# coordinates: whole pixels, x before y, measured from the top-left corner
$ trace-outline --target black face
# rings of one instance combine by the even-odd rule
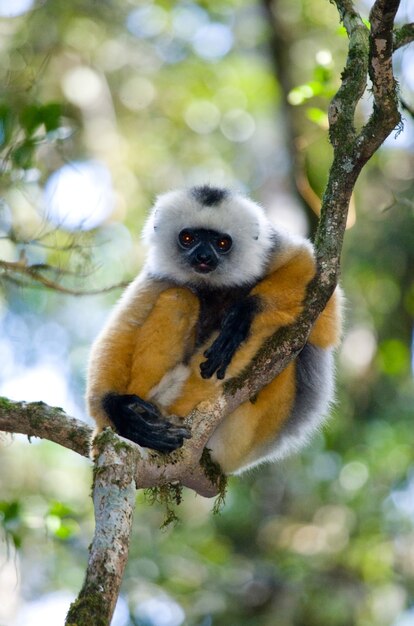
[[[226,254],[231,250],[232,244],[232,240],[230,235],[207,229],[192,229],[188,228],[181,231],[178,236],[178,243],[188,262],[195,271],[199,273],[206,274],[211,272],[217,268],[222,256]]]

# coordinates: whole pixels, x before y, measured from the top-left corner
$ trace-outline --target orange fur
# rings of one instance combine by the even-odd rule
[[[197,297],[187,289],[181,288],[169,288],[161,294],[150,314],[141,327],[137,330],[135,338],[135,348],[132,360],[129,383],[126,389],[127,393],[136,394],[143,398],[147,398],[152,388],[159,383],[165,373],[184,360],[187,352],[193,349],[195,337],[195,327],[198,318],[199,306]]]
[[[139,276],[127,289],[104,328],[95,342],[91,351],[88,374],[87,397],[89,413],[94,417],[98,427],[98,431],[111,424],[101,406],[102,397],[109,391],[123,393],[127,391],[130,380],[133,357],[137,336],[137,331],[146,319],[160,296],[167,287],[166,283],[142,280]]]
[[[289,415],[295,395],[295,363],[290,363],[274,380],[261,390],[254,403],[249,401],[242,404],[220,424],[210,440],[208,446],[212,451],[215,459],[226,474],[235,472],[257,461],[265,450],[267,443],[272,444],[275,440],[281,427]]]
[[[341,299],[342,297],[340,288],[337,288],[333,295],[332,295],[325,308],[317,319],[310,334],[309,341],[316,346],[323,348],[327,348],[331,346],[337,346],[340,340],[342,329],[341,306]]]

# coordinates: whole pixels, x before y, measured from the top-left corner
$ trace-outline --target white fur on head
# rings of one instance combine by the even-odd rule
[[[188,283],[215,287],[234,286],[254,282],[261,277],[273,245],[274,230],[261,207],[251,200],[239,194],[224,190],[211,202],[202,203],[203,194],[196,193],[200,188],[181,190],[169,192],[158,197],[143,231],[143,237],[149,245],[149,253],[146,267],[149,272],[158,277],[169,278],[181,284]],[[231,236],[233,243],[231,251],[222,257],[217,269],[208,274],[200,274],[194,271],[179,252],[178,235],[182,229],[195,229],[200,228],[214,230]],[[214,191],[205,186],[201,191]]]

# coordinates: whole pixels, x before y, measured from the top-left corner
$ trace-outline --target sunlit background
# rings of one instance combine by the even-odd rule
[[[278,45],[270,46],[271,26],[260,1],[248,0],[157,2],[117,1],[0,0],[0,144],[2,163],[0,218],[0,260],[53,265],[46,277],[69,289],[92,294],[75,296],[27,286],[25,277],[3,275],[0,296],[0,394],[16,400],[43,401],[86,421],[83,400],[88,350],[120,290],[92,293],[133,277],[145,257],[139,234],[147,212],[157,194],[173,188],[208,182],[244,191],[263,204],[276,224],[311,236],[331,157],[327,136],[327,105],[336,88],[346,55],[346,39],[333,5],[326,0],[274,0]],[[232,481],[222,514],[213,517],[211,502],[186,492],[178,526],[160,532],[164,511],[138,495],[133,544],[113,626],[293,626],[414,626],[414,449],[413,445],[414,189],[414,81],[414,45],[394,54],[403,108],[404,130],[392,134],[361,176],[352,202],[342,264],[342,281],[346,294],[346,330],[337,363],[339,395],[328,427],[301,456]],[[10,626],[54,626],[63,623],[67,609],[82,583],[93,527],[90,462],[51,443],[1,435],[0,444],[0,624]],[[403,0],[398,16],[399,23],[414,21],[414,4]],[[369,92],[358,109],[362,124],[373,103]],[[373,3],[358,2],[365,18]]]

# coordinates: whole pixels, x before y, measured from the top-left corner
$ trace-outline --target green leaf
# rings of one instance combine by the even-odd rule
[[[69,515],[73,515],[73,510],[66,504],[59,501],[52,501],[50,504],[48,514],[54,516],[61,518]]]
[[[64,541],[68,540],[76,535],[79,535],[79,530],[80,532],[79,526],[77,522],[71,519],[69,519],[63,523],[56,529],[54,533],[55,537],[59,539]]]
[[[308,119],[316,124],[321,127],[326,129],[328,126],[328,117],[326,111],[316,107],[309,107],[306,111],[306,115]]]
[[[329,82],[331,81],[332,76],[332,72],[331,68],[325,66],[319,65],[317,65],[314,70],[314,80],[324,85]]]
[[[21,125],[27,136],[31,136],[43,122],[41,114],[41,107],[35,104],[30,104],[22,109],[20,116],[20,121]]]
[[[397,339],[389,339],[384,341],[380,344],[378,358],[379,367],[382,371],[390,376],[397,376],[409,371],[410,361],[410,353],[408,347],[401,341]]]
[[[13,150],[11,154],[11,158],[14,165],[23,169],[28,169],[32,166],[34,154],[36,146],[36,142],[34,140],[29,138],[21,143],[18,147]]]
[[[20,502],[16,499],[11,501],[0,501],[0,522],[4,529],[7,538],[11,539],[16,549],[20,548],[22,544],[22,511]]]
[[[63,112],[63,106],[59,103],[50,103],[43,106],[41,112],[42,120],[45,126],[47,133],[55,130],[61,126],[61,120]]]
[[[59,103],[51,102],[44,105],[30,104],[23,109],[20,114],[20,122],[28,137],[29,137],[40,127],[44,125],[46,132],[50,132],[56,130],[61,125],[61,121],[63,106]]]
[[[11,521],[20,519],[21,513],[21,506],[19,500],[14,500],[9,502],[5,501],[0,501],[0,514],[3,520],[4,525]]]

